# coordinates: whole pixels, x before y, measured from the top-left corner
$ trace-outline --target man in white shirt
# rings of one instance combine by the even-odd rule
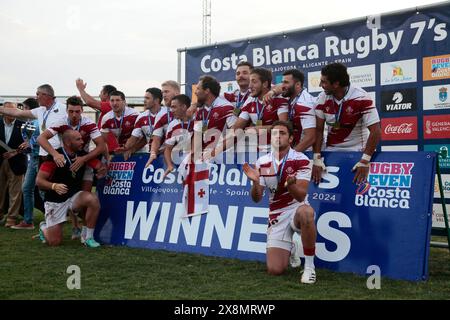
[[[40,107],[30,110],[10,109],[0,108],[0,114],[24,120],[37,119],[39,124],[40,132],[42,132],[67,118],[67,114],[64,106],[56,100],[52,86],[45,84],[37,88],[36,96]],[[60,146],[60,142],[59,138],[56,134],[49,142],[54,149],[58,149]],[[48,153],[42,148],[40,148],[39,153],[41,164],[44,160]]]

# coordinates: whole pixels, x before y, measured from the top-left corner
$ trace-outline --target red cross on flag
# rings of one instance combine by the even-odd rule
[[[183,183],[184,185],[183,202],[186,209],[186,216],[190,217],[191,216],[203,214],[208,212],[209,202],[209,164],[204,162],[194,163],[190,162],[186,164],[187,170]]]

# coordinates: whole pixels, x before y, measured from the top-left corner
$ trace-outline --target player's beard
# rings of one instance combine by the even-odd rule
[[[295,87],[294,85],[290,87],[284,92],[282,92],[282,96],[285,97],[289,98],[294,96],[295,94]]]

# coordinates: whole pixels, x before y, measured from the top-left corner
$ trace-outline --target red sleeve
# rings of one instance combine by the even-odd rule
[[[67,125],[66,124],[56,127],[51,127],[51,129],[60,134],[62,134],[66,131],[70,129],[72,129]]]
[[[226,92],[224,94],[224,98],[228,101],[232,103],[236,102],[236,97],[234,93]]]
[[[40,169],[41,170],[49,174],[51,176],[56,168],[56,163],[52,161],[46,161],[41,164]]]
[[[101,114],[104,114],[112,110],[111,106],[109,101],[102,101],[101,104]]]
[[[97,159],[93,159],[91,160],[87,163],[87,167],[88,166],[94,169],[100,164],[101,164],[101,161]]]

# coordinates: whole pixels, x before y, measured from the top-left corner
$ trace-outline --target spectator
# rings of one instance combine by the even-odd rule
[[[63,105],[56,100],[52,86],[45,84],[38,87],[36,94],[38,103],[41,107],[30,110],[20,110],[16,108],[10,109],[0,108],[0,114],[6,115],[8,116],[25,120],[34,119],[38,120],[40,131],[43,132],[46,128],[50,127],[61,119],[66,120],[67,114]],[[55,136],[49,141],[53,148],[60,148],[59,136]],[[43,148],[39,148],[39,162],[42,163],[46,158],[47,153]]]
[[[22,194],[21,189],[24,175],[27,169],[27,161],[26,156],[18,149],[24,142],[21,132],[21,128],[24,122],[5,115],[0,121],[0,143],[1,141],[0,151],[0,217],[5,215],[3,211],[5,206],[5,201],[7,194],[9,197],[9,205],[5,222],[5,227],[11,227],[16,225],[22,199]],[[3,109],[17,109],[16,104],[9,102],[5,102]]]
[[[20,145],[18,149],[29,154],[28,164],[22,188],[23,196],[23,205],[24,209],[23,220],[18,224],[10,228],[19,230],[24,229],[30,230],[34,229],[33,216],[33,210],[36,202],[36,207],[44,213],[44,208],[43,201],[39,193],[35,191],[36,188],[35,183],[38,170],[39,156],[39,145],[37,142],[37,138],[40,134],[38,120],[34,119],[26,122],[22,127],[22,136],[25,142]],[[25,110],[31,110],[39,107],[37,100],[33,98],[28,98],[22,103]]]

